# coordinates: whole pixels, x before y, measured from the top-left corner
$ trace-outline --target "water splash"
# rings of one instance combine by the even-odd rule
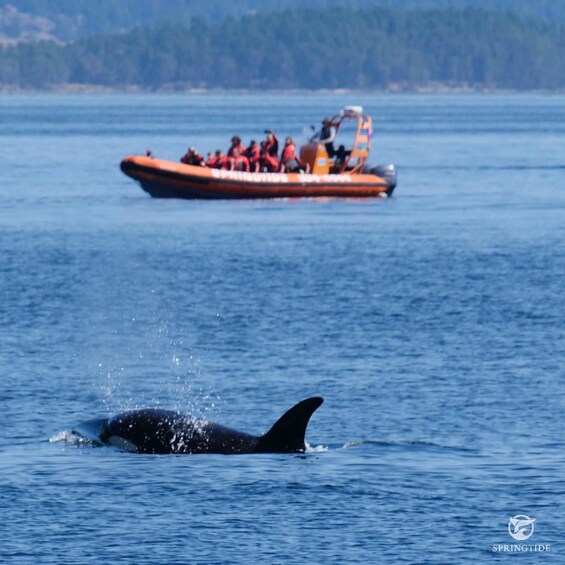
[[[58,433],[49,438],[49,443],[58,443],[67,445],[75,447],[90,446],[96,446],[97,442],[78,434],[71,430],[67,430]]]
[[[320,445],[316,446],[312,446],[307,442],[305,442],[305,453],[321,453],[330,451],[330,449],[328,446]]]
[[[185,335],[185,331],[173,322],[162,318],[163,311],[149,316],[149,320],[143,320],[133,317],[123,324],[123,335],[117,336],[127,344],[123,350],[116,349],[113,358],[98,361],[96,369],[103,409],[108,414],[128,410],[152,407],[162,407],[180,412],[204,416],[213,410],[220,397],[211,393],[210,389],[200,384],[202,373],[199,361],[193,354],[194,348],[190,336]]]

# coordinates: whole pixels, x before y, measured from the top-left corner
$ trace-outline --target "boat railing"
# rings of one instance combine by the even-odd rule
[[[337,163],[334,172],[337,174],[342,174],[346,172],[350,174],[360,173],[363,169],[369,155],[372,130],[372,121],[370,116],[363,114],[356,114],[357,122],[357,126],[354,140],[352,148],[344,157],[341,163]],[[342,121],[344,117],[353,117],[351,116],[343,116]]]

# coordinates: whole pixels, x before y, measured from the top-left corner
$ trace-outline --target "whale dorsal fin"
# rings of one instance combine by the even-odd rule
[[[286,412],[272,427],[268,432],[259,438],[257,446],[257,451],[262,452],[297,452],[305,450],[305,436],[306,428],[311,417],[315,410],[323,403],[323,399],[319,397],[311,397],[300,402]]]

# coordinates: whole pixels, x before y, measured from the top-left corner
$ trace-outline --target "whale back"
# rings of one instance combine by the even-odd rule
[[[119,414],[109,419],[101,435],[101,440],[125,450],[140,453],[162,454],[171,453],[181,454],[214,453],[253,453],[257,438],[212,422],[177,412],[158,409],[142,409]]]
[[[97,427],[93,431],[101,442],[110,444],[125,450],[140,453],[162,454],[169,453],[213,453],[224,454],[247,453],[285,453],[305,451],[305,434],[308,423],[313,413],[323,402],[322,398],[314,397],[302,401],[286,412],[271,428],[266,434],[258,437],[223,426],[219,424],[177,412],[151,408],[135,410],[118,414],[106,420],[92,420],[76,428],[80,432],[84,426],[94,423]]]
[[[118,414],[108,420],[100,436],[101,441],[129,451],[133,451],[141,453],[167,453],[174,452],[175,429],[181,416],[178,412],[156,409],[141,409]]]

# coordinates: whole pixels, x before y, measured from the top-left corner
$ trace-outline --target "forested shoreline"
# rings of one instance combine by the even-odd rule
[[[57,42],[65,43],[92,36],[127,32],[137,27],[147,27],[168,22],[182,23],[188,26],[194,17],[202,16],[212,23],[218,23],[229,17],[240,17],[244,15],[267,13],[273,14],[293,10],[305,9],[304,0],[207,0],[105,0],[10,0],[4,3],[0,0],[0,42],[25,42],[49,38]],[[466,8],[478,8],[497,13],[510,13],[521,17],[565,24],[565,0],[559,0],[483,0],[308,0],[307,7],[311,9],[330,11],[342,7],[351,10],[365,10],[375,8],[398,10],[462,10]]]
[[[565,66],[561,63],[565,48],[565,30],[563,25],[522,19],[514,15],[474,9],[397,11],[384,9],[357,10],[333,9],[254,14],[213,24],[200,17],[193,18],[189,27],[179,24],[164,24],[148,29],[138,29],[124,34],[94,37],[63,45],[47,41],[4,46],[0,52],[0,87],[4,89],[59,89],[74,85],[120,89],[164,90],[204,89],[419,89],[432,87],[519,90],[561,90],[565,88]]]

